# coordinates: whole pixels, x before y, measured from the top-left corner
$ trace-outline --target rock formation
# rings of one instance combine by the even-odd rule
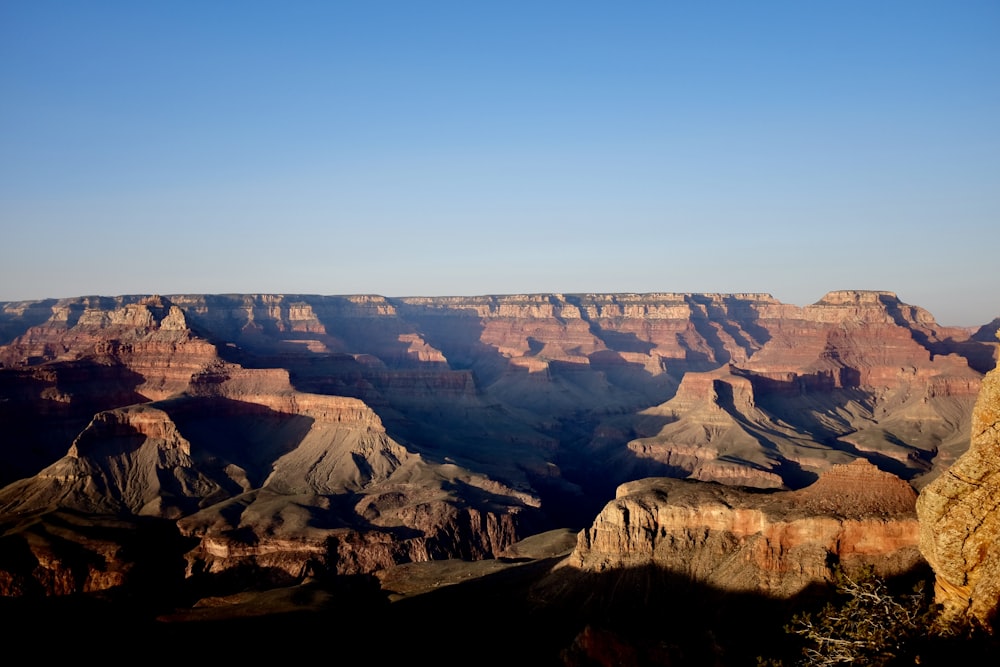
[[[972,417],[970,448],[958,461],[921,492],[917,507],[921,523],[920,548],[936,574],[936,599],[943,607],[944,622],[968,622],[995,632],[1000,606],[1000,366],[988,373],[984,380]]]
[[[446,557],[480,558],[494,555],[530,531],[589,521],[620,482],[661,474],[765,488],[801,488],[831,467],[861,458],[920,484],[960,454],[985,359],[994,359],[996,345],[969,331],[939,327],[925,310],[904,304],[893,293],[842,291],[804,308],[782,304],[767,294],[547,294],[467,297],[415,297],[276,295],[194,295],[94,297],[0,304],[0,537],[25,557],[0,567],[17,579],[57,553],[98,553],[96,545],[59,551],[35,549],[38,532],[22,530],[24,517],[54,517],[60,512],[162,522],[189,544],[184,557],[189,576],[213,577],[237,571],[266,572],[293,580],[312,570],[361,574],[395,563]]]
[[[808,479],[799,469],[817,471],[862,455],[907,478],[941,470],[965,447],[964,431],[981,376],[958,354],[937,354],[939,340],[959,334],[935,330],[932,317],[924,310],[902,304],[892,292],[830,292],[819,303],[797,310],[771,305],[760,310],[759,326],[769,333],[758,351],[711,370],[686,373],[674,398],[641,414],[662,419],[659,431],[628,443],[639,457],[652,459],[694,478],[764,487],[799,486]]]
[[[579,534],[577,548],[565,564],[588,572],[655,566],[721,590],[789,597],[814,584],[831,581],[834,565],[850,573],[870,567],[883,576],[905,573],[921,562],[918,546],[919,531],[914,506],[916,494],[906,482],[861,460],[836,466],[823,473],[815,484],[800,490],[769,493],[755,492],[718,484],[654,477],[624,484],[590,527]]]
[[[537,497],[451,463],[430,463],[393,440],[371,408],[358,398],[304,393],[293,389],[285,369],[250,369],[222,360],[213,346],[186,327],[179,308],[156,301],[168,315],[156,320],[147,302],[85,317],[92,324],[29,332],[6,350],[9,359],[28,349],[55,356],[46,363],[56,375],[69,363],[114,351],[106,365],[117,372],[137,375],[136,386],[146,387],[148,378],[174,377],[180,388],[161,399],[136,402],[136,394],[125,395],[127,405],[99,411],[73,441],[65,455],[32,476],[0,488],[0,516],[12,518],[1,535],[5,545],[23,556],[0,572],[0,586],[6,595],[84,591],[123,584],[127,564],[112,567],[120,550],[113,540],[71,539],[72,549],[49,548],[48,529],[25,529],[22,517],[36,517],[31,526],[49,526],[58,512],[95,517],[153,517],[176,521],[181,534],[197,541],[187,555],[189,575],[216,575],[233,569],[262,573],[265,580],[296,580],[315,568],[344,573],[367,572],[399,562],[447,557],[483,558],[500,552],[519,536],[518,514],[539,504]],[[169,342],[169,351],[141,346],[149,341]],[[108,346],[102,334],[113,336],[116,345]],[[56,347],[38,342],[49,339],[61,341]]]

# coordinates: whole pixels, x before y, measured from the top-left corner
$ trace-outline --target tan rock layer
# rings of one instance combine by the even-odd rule
[[[861,461],[854,464],[834,467],[812,487],[796,492],[754,493],[720,485],[661,478],[648,479],[621,485],[616,497],[596,519],[592,527],[580,533],[577,547],[566,564],[587,571],[655,565],[724,590],[752,592],[785,597],[798,593],[811,584],[830,581],[834,565],[851,572],[870,567],[882,575],[902,574],[922,562],[917,546],[919,530],[914,508],[916,493],[902,481]]]
[[[995,630],[1000,606],[1000,365],[985,377],[973,412],[970,448],[952,466],[920,493],[918,508],[921,524],[921,550],[935,571],[937,601],[944,607],[944,621],[969,622]]]

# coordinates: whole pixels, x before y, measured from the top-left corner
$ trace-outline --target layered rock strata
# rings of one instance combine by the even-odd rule
[[[905,573],[922,562],[918,548],[919,529],[914,508],[916,493],[903,481],[861,460],[850,464],[833,466],[812,486],[793,492],[753,492],[719,484],[660,478],[625,483],[589,528],[580,533],[576,549],[563,565],[589,572],[655,566],[721,590],[789,597],[813,584],[831,581],[835,565],[850,573],[870,567],[883,576]]]
[[[983,361],[997,350],[977,333],[938,326],[930,315],[887,292],[843,291],[800,309],[763,294],[551,294],[393,299],[379,296],[206,295],[91,297],[0,305],[0,485],[0,503],[9,517],[61,510],[160,519],[199,543],[188,555],[188,573],[212,575],[247,566],[297,577],[314,567],[358,573],[409,559],[490,556],[521,535],[529,523],[543,527],[588,521],[619,482],[657,474],[761,487],[801,487],[832,466],[861,457],[908,478],[929,477],[961,452]]]
[[[198,542],[187,556],[189,575],[215,575],[235,570],[263,573],[271,580],[297,579],[316,569],[345,573],[366,572],[398,562],[445,557],[485,558],[501,551],[518,538],[520,512],[539,507],[538,497],[452,463],[430,463],[389,437],[378,415],[359,398],[305,393],[292,388],[288,370],[245,368],[220,358],[215,346],[187,327],[178,307],[161,299],[121,305],[105,314],[84,311],[69,328],[56,324],[36,327],[5,349],[17,372],[43,367],[58,375],[68,366],[108,354],[109,373],[132,373],[136,387],[146,387],[149,378],[173,377],[178,385],[159,401],[139,392],[121,394],[124,405],[97,412],[61,458],[39,471],[0,490],[0,516],[12,518],[0,537],[21,559],[0,565],[0,584],[6,594],[80,592],[124,583],[107,564],[117,560],[115,542],[87,540],[65,550],[47,548],[38,530],[24,531],[22,516],[44,517],[31,525],[47,525],[45,517],[68,511],[92,517],[153,517],[176,522],[182,534]],[[164,355],[142,344],[171,341],[171,353]],[[52,357],[32,366],[29,351]],[[114,338],[112,347],[101,342],[103,334]]]
[[[936,574],[936,600],[943,606],[943,621],[948,622],[971,623],[995,632],[1000,608],[1000,366],[986,375],[972,415],[970,448],[958,461],[921,492],[917,507],[921,523],[921,550]]]

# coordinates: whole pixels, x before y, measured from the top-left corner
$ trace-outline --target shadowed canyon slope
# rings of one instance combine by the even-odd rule
[[[127,559],[104,530],[102,542],[67,516],[101,515],[127,521],[161,520],[174,526],[190,578],[250,572],[280,581],[297,580],[318,569],[346,574],[371,572],[395,563],[452,557],[479,558],[496,555],[519,538],[551,526],[588,524],[621,483],[657,474],[763,488],[801,489],[835,465],[862,458],[919,486],[953,462],[967,447],[970,416],[983,372],[993,365],[997,345],[974,332],[938,326],[927,311],[902,303],[893,293],[841,291],[805,308],[783,304],[767,295],[630,294],[396,298],[369,296],[195,295],[80,298],[0,305],[0,520],[5,551],[18,557],[2,567],[8,591],[63,590],[86,575],[60,573],[71,551],[108,565]]]

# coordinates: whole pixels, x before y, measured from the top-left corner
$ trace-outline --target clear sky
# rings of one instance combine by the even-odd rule
[[[1000,1],[681,1],[354,1],[296,2],[0,0],[0,301],[91,294],[261,292],[330,294],[439,295],[532,292],[765,291],[788,303],[808,304],[833,289],[886,289],[931,311],[942,324],[981,325],[1000,315]]]

